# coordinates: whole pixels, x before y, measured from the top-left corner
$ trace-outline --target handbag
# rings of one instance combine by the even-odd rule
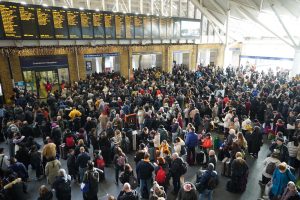
[[[89,183],[81,183],[81,187],[80,185],[81,190],[83,193],[87,193],[89,191],[90,185]]]

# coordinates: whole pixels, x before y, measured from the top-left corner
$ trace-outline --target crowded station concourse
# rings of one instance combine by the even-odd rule
[[[0,1],[0,191],[0,200],[115,200],[136,200],[140,199],[161,200],[300,200],[300,36],[297,28],[300,24],[300,2],[291,0],[275,0],[271,1],[255,0],[248,1],[236,0],[121,0],[68,0],[14,1]]]

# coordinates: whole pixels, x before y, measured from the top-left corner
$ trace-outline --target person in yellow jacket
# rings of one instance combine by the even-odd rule
[[[80,117],[82,115],[81,112],[76,109],[76,107],[73,107],[72,111],[69,113],[69,116],[71,120],[74,120],[76,117]]]

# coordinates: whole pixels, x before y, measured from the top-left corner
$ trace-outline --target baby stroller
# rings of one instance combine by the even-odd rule
[[[94,164],[95,168],[96,168],[102,171],[102,173],[100,173],[99,180],[105,180],[105,162],[101,154],[101,150],[95,150],[94,153]]]

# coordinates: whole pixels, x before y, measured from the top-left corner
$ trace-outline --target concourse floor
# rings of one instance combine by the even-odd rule
[[[256,200],[261,197],[261,189],[258,182],[261,178],[262,168],[263,170],[263,164],[262,162],[266,157],[269,152],[268,147],[270,145],[264,144],[261,149],[257,160],[248,156],[246,160],[250,168],[247,187],[246,191],[242,194],[236,194],[230,193],[226,191],[226,184],[229,179],[220,175],[220,179],[220,183],[215,190],[213,195],[213,199],[218,200]],[[114,169],[110,167],[105,169],[105,175],[106,179],[100,182],[98,197],[99,200],[106,200],[108,194],[114,195],[116,198],[122,188],[122,184],[116,185],[114,180]],[[35,172],[31,170],[29,166],[29,173],[31,180],[28,184],[28,199],[32,200],[36,200],[38,196],[39,187],[44,184],[48,186],[45,179],[38,181],[33,180],[35,177]],[[196,176],[196,172],[201,168],[198,166],[188,167],[188,171],[185,175],[185,181],[195,182]],[[79,200],[83,199],[82,194],[80,190],[80,186],[77,184],[72,182],[72,200]],[[133,159],[133,153],[130,155],[128,155],[129,161],[135,170],[135,165]],[[174,200],[177,198],[169,192],[168,195],[168,200]],[[66,161],[64,160],[60,160],[63,168],[67,170]],[[221,162],[218,162],[217,166],[217,170],[219,175],[221,171]],[[5,148],[5,153],[8,154],[7,146],[5,143],[1,143],[0,146]],[[42,142],[39,138],[38,141],[41,145]]]

